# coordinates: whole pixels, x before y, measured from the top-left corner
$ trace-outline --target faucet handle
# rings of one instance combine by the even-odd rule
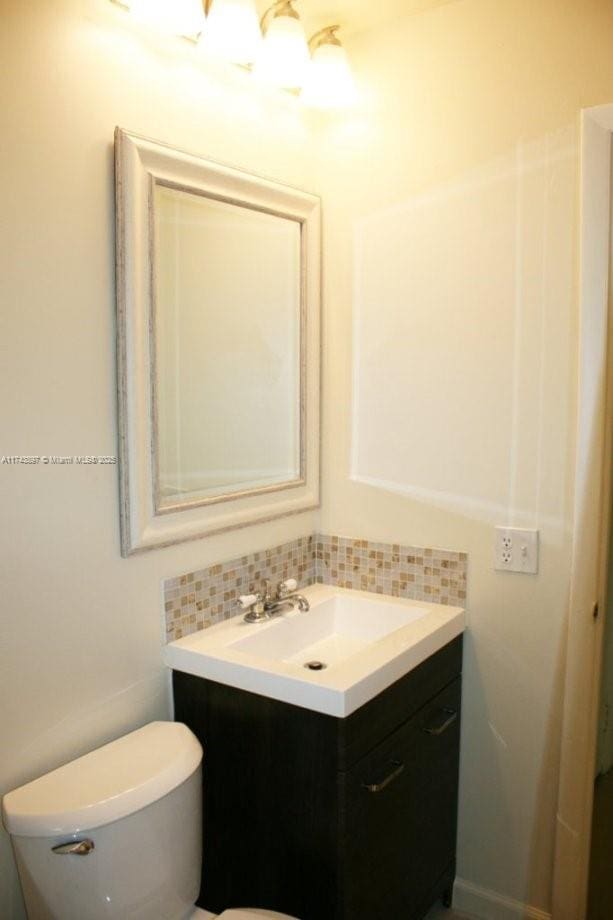
[[[243,610],[247,610],[254,606],[259,600],[259,596],[255,594],[248,595],[241,595],[237,600],[236,604]]]
[[[280,582],[277,588],[277,596],[281,598],[286,596],[292,593],[297,589],[298,585],[297,580],[293,578],[290,578]]]

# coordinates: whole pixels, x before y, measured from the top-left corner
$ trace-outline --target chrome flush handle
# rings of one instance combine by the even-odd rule
[[[70,842],[52,847],[52,852],[57,855],[72,855],[85,856],[95,849],[95,845],[92,839],[86,839]]]

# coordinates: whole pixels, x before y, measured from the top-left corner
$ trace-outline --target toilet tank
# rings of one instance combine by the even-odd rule
[[[5,795],[2,805],[3,821],[11,836],[29,920],[181,920],[192,912],[200,887],[202,826],[201,745],[185,725],[178,723],[154,722]],[[56,849],[81,842],[81,854]]]

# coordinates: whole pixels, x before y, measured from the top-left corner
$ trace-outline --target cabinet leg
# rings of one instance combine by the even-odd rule
[[[447,908],[451,908],[452,904],[453,890],[451,886],[444,891],[441,899],[444,907]]]

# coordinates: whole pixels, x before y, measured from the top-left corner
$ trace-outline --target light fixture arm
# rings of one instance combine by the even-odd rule
[[[335,33],[342,27],[337,24],[323,28],[312,35],[308,42],[309,48],[312,52],[323,45],[330,45],[341,46],[341,42]]]
[[[264,35],[271,19],[282,16],[299,20],[300,18],[298,13],[293,7],[294,0],[275,0],[275,2],[265,11],[260,20],[260,26]]]

